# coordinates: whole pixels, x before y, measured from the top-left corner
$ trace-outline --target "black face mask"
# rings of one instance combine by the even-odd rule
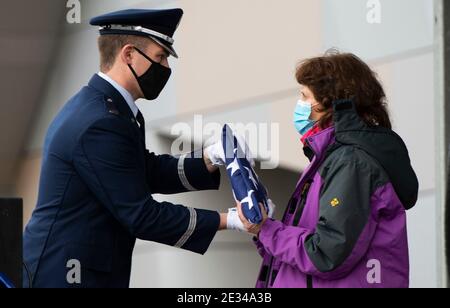
[[[164,66],[154,61],[137,48],[134,47],[137,52],[138,52],[145,58],[153,64],[150,67],[143,75],[139,77],[129,63],[128,65],[136,79],[144,95],[145,99],[149,100],[153,100],[157,98],[160,94],[164,88],[168,81],[171,75],[171,69]]]

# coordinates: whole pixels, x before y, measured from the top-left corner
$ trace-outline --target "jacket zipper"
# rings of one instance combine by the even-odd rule
[[[306,204],[306,197],[312,183],[312,180],[308,180],[305,184],[302,190],[302,192],[300,198],[301,205],[299,206],[296,214],[294,218],[294,226],[298,225],[299,222],[303,213],[304,208]],[[268,288],[272,279],[272,274],[273,276],[272,269],[273,265],[274,257],[271,257],[271,260],[269,264],[266,280],[266,286],[264,287]],[[307,288],[313,288],[312,276],[311,275],[307,275]],[[314,153],[316,155],[317,155],[314,151],[310,145],[308,140],[307,139],[306,143],[311,149]],[[291,209],[289,207],[286,213],[287,215],[288,211],[291,215],[292,214]]]
[[[305,184],[302,191],[301,198],[301,203],[297,210],[297,211],[294,218],[293,225],[296,226],[298,225],[303,214],[304,209],[306,204],[307,195],[311,186],[312,182],[313,181],[309,180]],[[307,275],[306,280],[307,287],[308,289],[313,288],[313,282],[312,277],[311,275]]]
[[[272,279],[272,270],[274,259],[273,255],[270,260],[267,272],[265,279],[265,288],[269,288],[270,287],[270,283]],[[294,202],[296,203],[295,206],[292,206],[294,200],[295,199],[291,199],[289,203],[289,207],[287,211],[285,213],[283,217],[283,222],[286,218],[289,211],[289,214],[293,214],[291,212],[291,206],[293,209],[294,212],[295,210],[295,208],[298,202],[299,201]]]
[[[306,203],[306,198],[312,183],[312,180],[308,180],[305,184],[302,190],[301,196],[300,197],[301,199],[300,204],[297,209],[297,211],[295,214],[294,220],[293,222],[293,226],[297,226],[299,223],[303,213]]]
[[[300,196],[300,205],[296,208],[298,208],[295,216],[293,225],[296,226],[299,222],[301,218],[304,208],[306,204],[306,198],[312,183],[312,180],[308,180],[304,185],[302,192]],[[267,288],[272,285],[271,284],[272,280],[274,280],[272,276],[275,274],[272,271],[274,257],[272,257],[269,265],[266,280],[266,288]],[[311,287],[312,285],[312,276],[311,278]],[[290,209],[287,210],[290,211]],[[309,287],[309,282],[308,285]]]
[[[307,275],[307,288],[310,289],[314,288],[313,285],[313,277],[311,275]]]
[[[301,218],[306,204],[306,198],[310,188],[313,182],[314,181],[310,180],[306,182],[301,195],[301,204],[298,209],[295,215],[293,225],[297,226],[300,221]],[[308,289],[310,289],[314,288],[312,275],[307,275],[306,278],[306,284]],[[330,147],[326,152],[325,158],[326,157],[332,152],[333,147]],[[313,152],[315,152],[314,151],[310,145],[309,141],[307,139],[306,143],[310,148]],[[316,153],[313,154],[317,155]]]

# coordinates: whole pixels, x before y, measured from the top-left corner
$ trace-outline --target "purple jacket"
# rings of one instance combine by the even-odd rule
[[[409,286],[409,261],[406,222],[406,210],[412,208],[417,201],[418,183],[405,145],[399,136],[392,131],[381,127],[369,127],[359,117],[351,101],[337,101],[334,105],[334,125],[307,139],[305,153],[312,162],[304,172],[289,203],[282,221],[267,220],[255,242],[264,261],[256,286],[262,288],[351,288],[398,287],[405,288]]]

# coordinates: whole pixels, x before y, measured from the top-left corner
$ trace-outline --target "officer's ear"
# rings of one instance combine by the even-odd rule
[[[133,59],[135,50],[133,45],[129,44],[126,44],[121,50],[119,56],[122,62],[127,65],[130,64],[130,65],[133,64]]]

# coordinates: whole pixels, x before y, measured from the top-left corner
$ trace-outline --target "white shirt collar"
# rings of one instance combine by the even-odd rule
[[[115,81],[105,74],[99,71],[98,75],[105,80],[111,84],[123,97],[129,106],[133,113],[135,117],[136,117],[139,111],[139,110],[132,96],[126,89],[121,86]]]

